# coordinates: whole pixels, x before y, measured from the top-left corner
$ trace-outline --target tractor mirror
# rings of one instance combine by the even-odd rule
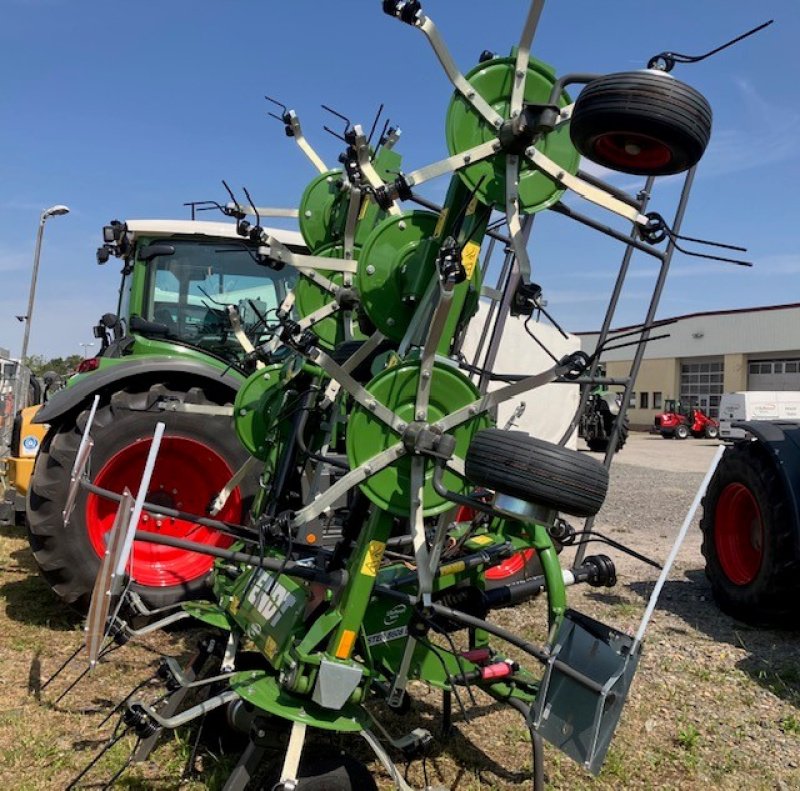
[[[175,254],[175,248],[173,245],[164,243],[151,243],[140,249],[138,255],[139,259],[145,262],[150,262],[155,258],[161,256],[170,256]]]

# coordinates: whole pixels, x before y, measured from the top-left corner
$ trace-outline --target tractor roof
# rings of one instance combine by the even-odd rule
[[[128,220],[126,223],[128,231],[136,236],[170,236],[178,234],[183,235],[197,235],[221,238],[229,238],[241,241],[242,237],[237,234],[235,222],[220,222],[183,220],[145,219],[143,220]],[[266,231],[284,244],[295,246],[305,246],[304,240],[299,232],[290,230],[266,227]]]

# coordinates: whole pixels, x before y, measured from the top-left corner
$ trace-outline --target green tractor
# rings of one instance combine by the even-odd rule
[[[83,428],[95,398],[99,396],[93,430],[93,472],[99,485],[118,491],[138,480],[156,421],[166,423],[166,435],[153,481],[153,496],[158,503],[203,516],[221,492],[225,502],[217,511],[222,520],[238,521],[246,515],[257,486],[257,476],[246,472],[233,479],[249,457],[232,430],[232,402],[254,364],[245,360],[249,337],[257,342],[265,318],[276,310],[293,286],[296,274],[291,268],[281,271],[261,265],[256,245],[242,238],[229,223],[167,220],[114,221],[104,228],[104,245],[97,251],[100,265],[116,255],[123,262],[117,312],[104,314],[94,332],[102,344],[98,355],[82,363],[78,374],[37,413],[36,422],[50,425],[34,467],[27,504],[29,539],[37,564],[56,593],[65,601],[82,609],[88,602],[115,510],[103,499],[90,493],[81,496],[67,525],[62,522],[73,466]],[[137,541],[133,559],[133,587],[151,607],[203,592],[213,566],[213,559]],[[179,519],[151,519],[145,515],[143,528],[213,546],[229,546],[230,538]],[[292,249],[304,246],[298,232],[274,231]]]

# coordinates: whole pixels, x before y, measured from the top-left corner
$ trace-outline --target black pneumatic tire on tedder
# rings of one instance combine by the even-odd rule
[[[702,552],[706,560],[706,574],[710,582],[715,600],[723,611],[744,622],[759,626],[800,626],[800,527],[792,503],[796,493],[789,490],[791,486],[800,487],[800,477],[786,478],[783,473],[800,472],[800,466],[789,464],[791,447],[782,444],[782,458],[770,458],[774,448],[760,441],[741,441],[725,451],[703,501],[703,513],[700,524],[703,536]]]
[[[160,382],[152,384],[138,380],[104,397],[98,406],[91,432],[94,443],[90,464],[92,479],[97,485],[119,492],[127,485],[135,496],[156,423],[165,422],[165,432],[147,499],[170,508],[206,516],[207,505],[248,457],[232,429],[230,417],[192,414],[161,409],[157,404],[162,400],[202,405],[223,404],[234,396],[208,392],[194,382]],[[27,514],[29,539],[36,562],[46,580],[61,599],[81,610],[87,607],[99,566],[104,531],[109,528],[118,503],[81,491],[69,524],[64,527],[62,513],[69,489],[71,469],[90,410],[69,413],[49,430],[36,461],[29,494]],[[139,583],[131,586],[150,607],[159,607],[206,593],[213,558],[150,544],[134,550],[133,576]],[[158,519],[145,513],[139,529],[151,529],[197,541],[227,545],[231,541],[215,532],[181,520]],[[234,494],[218,517],[224,521],[241,522],[258,485],[255,476],[250,476]]]
[[[487,429],[477,433],[471,442],[465,462],[466,476],[476,484],[524,501],[537,504],[579,517],[593,516],[598,512],[604,501],[608,487],[608,471],[600,462],[579,452],[532,437],[526,433],[496,429]]]
[[[638,175],[667,175],[681,173],[696,165],[706,149],[711,134],[712,114],[709,104],[699,92],[662,71],[646,70],[605,75],[590,82],[583,88],[574,105],[570,123],[570,136],[575,147],[590,160],[610,169]]]

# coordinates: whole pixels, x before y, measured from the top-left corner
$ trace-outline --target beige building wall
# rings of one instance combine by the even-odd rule
[[[643,359],[633,390],[633,394],[628,411],[631,427],[635,429],[646,430],[653,425],[655,416],[663,411],[665,399],[676,399],[678,394],[680,367],[680,361],[674,358],[660,359]],[[608,361],[606,365],[607,376],[614,378],[623,378],[628,375],[630,368],[630,361]],[[621,390],[621,387],[614,386],[610,389]]]
[[[747,389],[747,361],[748,363],[747,355],[741,354],[726,354],[724,357],[724,363],[723,384],[725,393],[743,391]]]

